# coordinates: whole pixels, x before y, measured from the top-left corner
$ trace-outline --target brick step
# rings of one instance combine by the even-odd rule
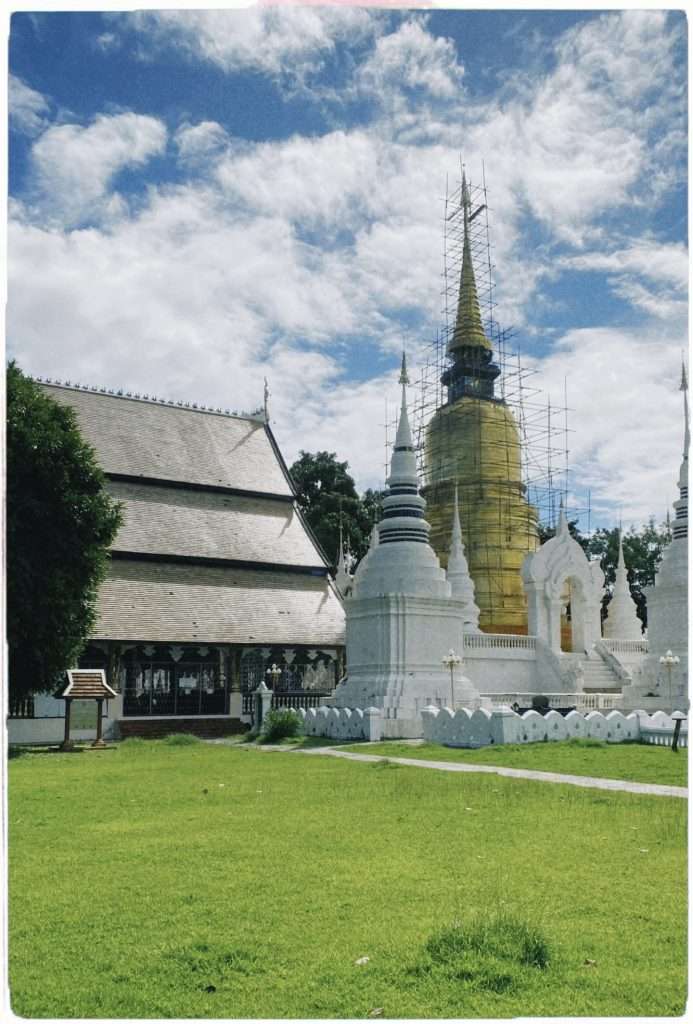
[[[156,719],[148,720],[140,719],[136,720],[120,719],[119,724],[120,734],[123,739],[135,736],[145,738],[161,738],[174,733],[189,733],[204,739],[215,738],[242,733],[248,729],[248,725],[239,719],[230,719],[180,718],[178,719]]]

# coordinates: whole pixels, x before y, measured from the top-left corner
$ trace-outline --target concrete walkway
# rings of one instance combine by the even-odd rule
[[[600,778],[475,764],[417,759],[402,757],[390,757],[386,755],[363,754],[343,751],[336,747],[325,746],[310,748],[294,748],[291,752],[297,754],[337,757],[371,763],[386,760],[392,763],[420,768],[461,773],[483,773],[542,782],[566,784],[586,788],[669,797],[688,798],[688,789],[683,787]]]

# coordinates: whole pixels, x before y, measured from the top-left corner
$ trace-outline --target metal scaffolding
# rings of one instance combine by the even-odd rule
[[[562,501],[569,519],[576,519],[589,528],[590,507],[579,507],[571,502],[567,385],[559,401],[543,392],[539,385],[537,369],[524,363],[518,337],[514,329],[502,327],[496,317],[493,251],[489,221],[489,197],[484,174],[481,185],[467,182],[472,211],[469,224],[470,243],[483,326],[494,350],[494,360],[502,371],[496,385],[496,395],[512,412],[519,431],[523,481],[528,502],[537,509],[539,520],[546,527],[555,527]],[[424,451],[426,428],[432,417],[447,401],[447,389],[440,380],[450,361],[446,351],[455,326],[463,248],[463,221],[460,182],[451,190],[445,189],[443,222],[443,267],[441,275],[441,326],[434,339],[426,346],[424,362],[414,383],[416,394],[412,410],[413,426],[421,479],[426,482]],[[494,443],[506,445],[506,438]]]

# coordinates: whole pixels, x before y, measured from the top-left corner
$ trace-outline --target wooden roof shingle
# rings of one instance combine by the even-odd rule
[[[146,562],[117,559],[110,564],[107,577],[99,590],[98,619],[92,635],[96,639],[180,643],[340,645],[344,643],[344,611],[333,588],[324,577],[238,568]]]
[[[186,490],[111,480],[108,484],[109,493],[123,504],[124,521],[111,548],[117,552],[135,552],[270,563],[284,565],[324,567],[324,563],[292,504],[267,498]]]
[[[40,385],[52,399],[75,409],[83,437],[97,452],[100,464],[105,473],[236,489],[291,497],[293,492],[263,422],[252,418],[219,414],[46,383]]]

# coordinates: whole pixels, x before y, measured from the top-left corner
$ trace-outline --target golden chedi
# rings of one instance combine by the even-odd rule
[[[494,393],[494,383],[501,370],[493,361],[492,346],[482,326],[469,237],[470,196],[463,176],[462,197],[464,223],[463,256],[456,322],[446,350],[450,363],[441,379],[447,390],[447,402],[438,409],[426,429],[423,495],[427,503],[427,518],[431,526],[430,540],[442,564],[446,565],[456,487],[459,494],[460,524],[480,615],[479,626],[484,632],[527,633],[527,609],[520,571],[525,555],[538,549],[537,510],[526,500],[521,468],[521,444],[517,426],[511,410]]]

